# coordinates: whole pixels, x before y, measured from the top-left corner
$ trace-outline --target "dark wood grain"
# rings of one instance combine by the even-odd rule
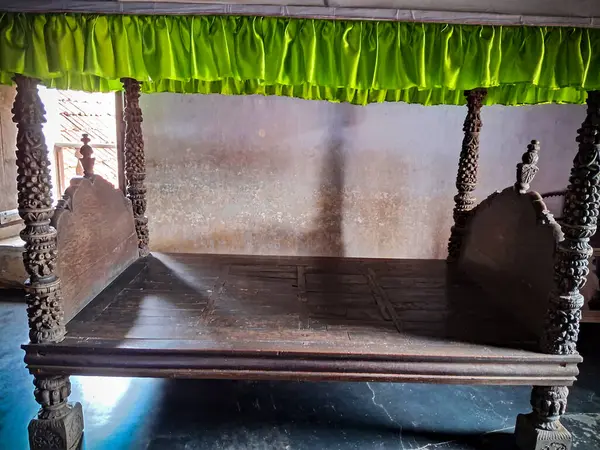
[[[494,304],[515,310],[515,317],[534,333],[539,335],[544,325],[544,319],[550,293],[554,286],[554,254],[556,245],[562,237],[560,227],[548,213],[547,209],[540,195],[534,191],[519,195],[513,188],[508,188],[500,193],[493,194],[476,208],[470,224],[469,234],[465,242],[464,254],[459,262],[460,270],[468,274],[469,279],[480,285],[494,299]],[[595,273],[590,272],[587,277],[587,284],[580,290],[587,300],[591,299],[598,289],[598,279]],[[586,302],[583,311],[582,322],[600,322],[600,315],[590,310]],[[427,287],[424,279],[420,295],[426,295],[431,286]],[[382,277],[379,282],[387,287],[391,287],[389,278]],[[396,287],[406,288],[406,281],[399,280]]]
[[[540,195],[535,192],[521,194],[511,186],[500,193],[494,194],[483,202],[475,209],[469,225],[469,234],[465,242],[459,267],[488,292],[498,307],[514,311],[515,320],[535,334],[541,337],[553,282],[554,253],[556,245],[562,234],[559,226],[548,212]]]
[[[61,344],[25,346],[28,366],[33,373],[51,373],[265,379],[429,381],[433,382],[515,384],[571,384],[576,376],[579,356],[551,356],[534,351],[537,338],[502,308],[497,308],[486,293],[475,286],[457,285],[446,271],[446,263],[441,260],[374,260],[339,258],[299,258],[156,254],[135,263],[67,325],[67,337]]]
[[[144,142],[141,124],[142,120],[142,111],[139,105],[141,82],[131,78],[122,78],[124,90],[124,106],[123,117],[125,125],[124,136],[124,162],[125,176],[127,184],[126,188],[127,198],[131,201],[136,230],[138,238],[139,256],[143,257],[149,255],[149,244],[148,220],[145,214],[146,206],[145,167]]]
[[[453,211],[454,224],[451,230],[451,234],[448,245],[448,262],[452,263],[458,260],[461,253],[461,246],[466,233],[467,221],[476,203],[473,193],[476,187],[479,155],[480,132],[482,127],[481,112],[483,101],[487,94],[487,89],[483,88],[463,91],[467,101],[467,114],[463,126],[464,136],[460,155],[456,180],[457,193],[454,197],[455,205]]]
[[[58,255],[57,274],[62,280],[62,291],[64,302],[65,320],[69,320],[137,258],[137,241],[131,205],[121,192],[98,175],[87,178],[74,178],[71,182],[56,210],[52,222],[58,233],[57,244]]]

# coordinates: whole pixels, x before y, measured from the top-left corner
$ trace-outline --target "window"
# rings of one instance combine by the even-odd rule
[[[71,178],[84,174],[79,159],[79,149],[83,144],[81,140],[84,133],[88,135],[90,140],[89,145],[93,146],[95,162],[94,172],[112,183],[117,188],[119,184],[117,142],[117,138],[115,94],[109,93],[93,93],[47,89],[40,86],[40,96],[45,106],[47,122],[44,127],[44,133],[52,164],[53,196],[55,201],[61,198],[64,191],[69,185]]]

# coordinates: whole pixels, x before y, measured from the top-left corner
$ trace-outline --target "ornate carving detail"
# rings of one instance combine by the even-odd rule
[[[544,198],[559,197],[563,197],[566,195],[567,191],[566,190],[563,190],[559,191],[552,191],[541,194],[541,197]]]
[[[46,415],[46,410],[53,407],[47,407],[43,406],[39,413],[37,418],[32,420],[29,425],[30,446],[31,450],[45,450],[56,449],[63,450],[76,448],[81,440],[83,429],[83,417],[81,405],[78,403],[71,405],[66,403],[66,398],[63,399],[61,391],[65,390],[65,385],[63,381],[59,381],[57,386],[54,387],[50,394],[50,403],[53,403],[52,396],[56,396],[60,401],[60,410],[51,415]],[[67,378],[68,384],[68,377],[52,377],[55,378]]]
[[[550,295],[550,303],[546,318],[545,331],[541,341],[543,351],[554,354],[575,354],[581,316],[580,310],[585,300],[578,290],[585,284],[588,271],[588,260],[593,252],[588,240],[595,234],[600,200],[599,186],[600,180],[600,91],[589,91],[587,100],[588,106],[586,118],[578,132],[579,149],[575,158],[564,203],[561,225],[564,233],[564,240],[558,243],[555,260],[554,273],[555,287]]]
[[[560,425],[559,418],[565,413],[567,404],[567,399],[569,391],[567,387],[561,386],[544,387],[536,386],[532,390],[530,403],[531,403],[536,420],[536,427],[540,429],[552,431],[558,430]]]
[[[533,179],[539,170],[536,164],[538,163],[539,157],[540,143],[536,140],[532,140],[530,144],[528,145],[527,150],[522,156],[522,162],[517,165],[517,172],[515,188],[519,193],[524,194],[529,190],[530,184]]]
[[[448,246],[448,261],[452,262],[458,259],[466,227],[466,223],[475,204],[475,198],[472,194],[476,186],[479,152],[479,135],[482,125],[480,114],[482,103],[487,93],[487,89],[476,89],[469,91],[465,91],[468,111],[463,125],[464,137],[460,155],[456,185],[458,192],[454,198],[455,204],[453,213],[454,225],[451,230],[451,235]]]
[[[46,428],[35,428],[32,434],[32,438],[33,448],[40,448],[50,450],[64,450],[66,447],[63,439],[59,433]]]
[[[541,387],[535,386],[532,391],[531,397],[532,413],[518,416],[515,433],[518,446],[524,450],[571,450],[572,436],[560,422],[560,417],[565,413],[567,404],[568,388],[563,386]]]
[[[94,177],[94,168],[95,158],[92,157],[93,152],[93,148],[89,144],[90,140],[87,134],[84,133],[81,140],[84,144],[80,149],[81,156],[80,161],[83,168],[84,173],[84,177],[89,178]]]
[[[39,376],[34,378],[34,383],[35,387],[34,394],[36,400],[42,407],[38,413],[38,417],[45,420],[58,418],[62,416],[66,413],[67,401],[71,391],[71,384],[68,376],[59,376],[43,377]]]
[[[537,419],[534,412],[529,414],[520,414],[517,418],[515,433],[518,448],[525,450],[570,450],[572,443],[572,435],[558,422],[555,430],[547,430],[539,428]]]
[[[83,416],[82,414],[76,414],[70,422],[67,429],[67,434],[71,441],[75,441],[81,434],[84,427]]]
[[[139,248],[140,256],[146,256],[149,252],[148,245],[149,241],[148,220],[145,216],[146,207],[145,169],[144,146],[141,124],[142,120],[142,112],[139,106],[140,89],[141,83],[131,78],[123,78],[122,81],[125,88],[125,107],[124,111],[125,131],[125,172],[127,183],[127,196],[132,202]]]
[[[29,335],[31,342],[37,343],[52,342],[59,342],[65,337],[64,316],[60,286],[60,280],[56,277],[53,281],[46,283],[36,283],[26,282],[27,313],[30,327]]]
[[[57,342],[63,339],[65,334],[61,296],[60,281],[54,274],[57,256],[56,245],[56,230],[49,224],[54,212],[52,206],[51,185],[48,153],[42,129],[45,112],[37,90],[38,80],[18,75],[14,78],[18,87],[13,109],[13,120],[17,125],[17,182],[19,214],[24,221],[25,227],[20,234],[25,243],[23,261],[29,278],[25,283],[31,341],[35,343],[48,342]]]

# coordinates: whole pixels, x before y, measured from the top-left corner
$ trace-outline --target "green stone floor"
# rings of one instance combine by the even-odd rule
[[[89,377],[72,377],[73,389],[72,400],[83,403],[85,421],[84,450],[246,450],[404,449],[453,450],[483,449],[488,450],[514,450],[512,431],[517,413],[529,411],[529,387],[455,386],[418,384],[219,381]],[[0,290],[0,450],[27,450],[27,424],[38,408],[33,398],[32,379],[23,365],[23,352],[19,346],[27,340],[26,315],[20,294]],[[563,422],[574,435],[574,450],[600,450],[600,325],[585,325],[582,331],[580,350],[585,359],[578,382],[571,390],[568,412]]]

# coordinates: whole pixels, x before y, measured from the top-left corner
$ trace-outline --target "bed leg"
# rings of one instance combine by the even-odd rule
[[[543,387],[537,386],[532,389],[531,400],[533,412],[526,414],[520,414],[517,418],[515,433],[517,445],[520,450],[570,450],[572,443],[571,433],[560,423],[560,417],[565,413],[567,402],[568,388],[563,386]]]
[[[37,418],[31,421],[28,428],[30,445],[30,450],[73,450],[79,448],[83,432],[83,418],[82,407],[80,403],[70,404],[66,402],[71,392],[71,384],[68,376],[34,376],[35,389],[34,393],[36,401],[41,405]]]

